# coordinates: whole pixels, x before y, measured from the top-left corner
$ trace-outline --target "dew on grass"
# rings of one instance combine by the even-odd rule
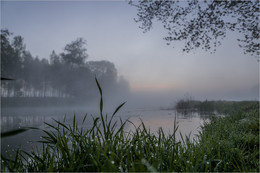
[[[123,172],[123,169],[120,165],[119,168],[118,167],[119,171]]]

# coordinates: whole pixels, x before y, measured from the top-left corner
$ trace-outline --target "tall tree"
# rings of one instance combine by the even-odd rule
[[[86,62],[87,57],[85,45],[86,41],[81,38],[78,39],[65,46],[65,52],[57,55],[54,50],[50,56],[50,62],[46,59],[40,59],[37,57],[33,57],[30,52],[25,49],[25,45],[21,36],[15,36],[11,41],[9,37],[12,34],[5,30],[1,30],[1,75],[8,78],[14,78],[16,81],[2,81],[1,86],[1,95],[7,97],[15,97],[19,96],[32,97],[47,97],[51,96],[58,97],[74,97],[86,99],[92,98],[92,93],[97,88],[93,80],[95,75],[96,76],[101,79],[103,83],[105,83],[108,89],[116,89],[120,87],[117,78],[117,72],[113,63],[107,61],[91,62]]]
[[[214,0],[209,1],[193,0],[186,1],[160,0],[153,1],[151,0],[139,0],[138,2],[130,0],[130,5],[136,7],[138,11],[135,21],[141,23],[140,28],[147,32],[152,28],[153,21],[156,20],[162,22],[164,28],[169,34],[164,38],[169,46],[172,41],[184,41],[183,51],[188,52],[194,49],[200,48],[214,53],[216,49],[221,43],[221,39],[225,38],[227,31],[236,31],[241,34],[241,38],[237,39],[239,46],[243,49],[244,53],[254,55],[259,62],[260,49],[259,38],[260,25],[259,27],[259,0],[244,1]]]
[[[16,80],[9,82],[11,81],[6,81],[2,83],[3,90],[7,91],[7,96],[19,96],[21,95],[21,91],[23,87],[23,79],[22,81],[23,75],[23,69],[22,71],[23,66],[22,65],[23,57],[25,50],[25,45],[23,42],[23,38],[20,36],[15,36],[11,42],[9,37],[13,34],[6,30],[1,30],[1,76],[6,77],[10,77]]]
[[[88,56],[86,52],[87,49],[85,48],[86,42],[87,41],[82,38],[79,38],[69,44],[66,45],[64,49],[65,51],[65,53],[62,53],[61,56],[63,61],[67,64],[73,67],[76,67],[84,65],[86,60]]]
[[[53,65],[60,64],[61,63],[61,59],[59,55],[56,54],[54,50],[53,50],[50,56],[50,63]]]
[[[17,57],[22,57],[23,54],[26,48],[25,44],[24,43],[24,39],[20,36],[15,36],[13,39],[12,46],[13,46]]]
[[[4,77],[14,77],[11,73],[11,68],[13,68],[12,65],[15,64],[15,57],[14,50],[10,43],[9,38],[11,34],[8,30],[1,30],[1,76]]]
[[[63,92],[64,92],[64,87],[65,87],[63,83],[63,76],[65,76],[65,72],[63,66],[64,68],[64,64],[62,64],[62,62],[61,58],[57,53],[56,55],[54,49],[50,55],[50,74],[53,74],[50,77],[50,81],[53,88],[53,95],[55,95],[61,97]]]

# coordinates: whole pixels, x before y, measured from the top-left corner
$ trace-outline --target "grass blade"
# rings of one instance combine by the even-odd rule
[[[88,114],[84,114],[86,115],[84,116],[82,124],[84,123],[86,118],[87,118]]]
[[[100,111],[102,115],[103,107],[103,101],[102,94],[102,90],[98,81],[96,77],[95,76],[96,83],[98,87],[100,94],[101,97],[100,102]]]
[[[117,107],[113,114],[113,117],[120,109],[126,102],[123,102],[122,104]]]
[[[56,123],[62,126],[68,130],[70,129],[64,124],[54,119],[53,119]]]
[[[30,127],[23,127],[25,128],[16,129],[5,132],[2,132],[1,135],[2,138],[16,135],[24,132],[31,129],[36,129],[34,130],[38,129],[37,130],[40,128]]]
[[[96,83],[98,87],[101,97],[102,95],[102,90],[98,81],[96,77],[95,76]]]

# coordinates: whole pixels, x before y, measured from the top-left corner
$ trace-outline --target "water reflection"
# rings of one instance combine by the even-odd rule
[[[35,127],[40,127],[42,126],[42,122],[46,122],[47,120],[45,116],[2,116],[1,119],[1,131],[6,131],[22,127],[34,126]]]
[[[17,107],[13,108],[9,107],[10,108],[1,108],[1,132],[3,132],[23,127],[36,127],[42,129],[51,130],[43,123],[46,122],[50,124],[55,124],[53,119],[62,121],[66,115],[66,123],[70,124],[73,120],[73,114],[77,115],[78,124],[81,121],[86,112],[93,113],[93,110],[85,107],[66,107],[68,108],[60,107],[53,108],[39,107]],[[33,147],[38,146],[36,147],[41,147],[41,144],[36,141],[42,141],[41,136],[45,134],[40,130],[29,130],[25,132],[14,136],[3,138],[1,140],[1,153],[5,154],[6,150],[15,149],[19,147],[26,151],[31,151]],[[86,122],[85,126],[90,126],[90,122]]]
[[[25,107],[23,108],[20,107],[16,108],[2,108],[1,113],[1,131],[5,131],[21,127],[29,126],[36,127],[43,127],[45,121],[49,123],[53,122],[53,119],[59,120],[63,120],[65,115],[67,117],[67,121],[71,120],[74,114],[78,117],[83,117],[86,113],[87,112],[91,114],[93,114],[94,111],[85,107],[59,107],[55,108],[37,107]]]
[[[180,118],[186,119],[185,118],[189,119],[193,117],[200,117],[200,118],[205,120],[209,118],[211,116],[219,114],[215,111],[211,112],[213,111],[201,111],[190,109],[177,109],[176,112],[177,116]]]
[[[143,109],[138,109],[134,110],[128,110],[119,112],[115,118],[115,120],[119,120],[120,117],[123,121],[128,119],[132,122],[137,126],[141,124],[141,119],[148,129],[149,128],[151,133],[158,134],[158,129],[161,128],[164,130],[165,134],[172,134],[174,127],[174,121],[176,117],[179,128],[176,136],[178,141],[180,138],[180,131],[183,136],[190,134],[192,139],[197,134],[200,129],[200,127],[208,117],[209,114],[200,114],[196,112],[180,112],[173,110],[167,110],[151,109],[147,110]],[[98,116],[98,113],[93,110],[86,108],[73,107],[61,108],[54,108],[46,109],[46,107],[42,108],[38,107],[32,108],[2,108],[1,115],[1,130],[2,132],[14,129],[21,127],[37,127],[42,129],[46,129],[46,125],[44,125],[44,122],[55,124],[54,119],[58,120],[63,121],[65,114],[66,116],[66,124],[72,123],[74,114],[76,115],[76,119],[79,125],[81,125],[83,117],[87,113],[92,115],[93,117]],[[32,147],[39,146],[36,141],[40,141],[43,134],[41,130],[30,130],[20,134],[11,137],[3,138],[1,141],[1,153],[3,153],[7,150],[14,149],[20,146],[23,150],[28,151],[32,150]],[[84,128],[90,128],[93,122],[91,117],[89,116],[84,124]],[[135,127],[129,123],[125,127],[125,131],[135,130]],[[108,115],[112,115],[109,112]]]
[[[152,134],[158,135],[159,128],[163,129],[166,135],[169,135],[173,133],[174,129],[174,122],[176,119],[178,127],[178,130],[176,134],[176,138],[177,140],[181,140],[180,133],[184,136],[190,136],[191,141],[199,132],[200,128],[204,123],[204,122],[208,120],[208,116],[204,115],[201,118],[201,116],[198,112],[194,112],[184,113],[173,110],[147,110],[141,112],[141,114],[138,110],[135,114],[137,116],[128,116],[131,117],[130,121],[134,123],[137,128],[141,123],[142,120],[145,125],[148,128]],[[129,124],[126,129],[129,131],[130,130],[135,131],[135,127],[133,125]]]

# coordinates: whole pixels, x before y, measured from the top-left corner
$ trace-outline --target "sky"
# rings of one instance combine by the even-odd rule
[[[117,68],[119,76],[123,76],[129,83],[131,90],[137,92],[168,92],[189,93],[196,98],[201,99],[209,98],[210,99],[255,99],[259,98],[259,64],[254,57],[243,54],[243,50],[239,48],[237,43],[235,42],[237,35],[231,33],[225,38],[215,54],[199,50],[188,53],[183,52],[178,42],[174,43],[175,47],[167,46],[163,38],[166,32],[159,23],[155,23],[152,30],[145,33],[139,28],[139,24],[134,21],[137,13],[136,8],[129,6],[127,2],[123,1],[11,1],[1,1],[1,29],[6,28],[15,35],[21,35],[24,39],[27,49],[35,56],[42,58],[48,58],[53,49],[57,53],[61,53],[66,45],[77,38],[81,37],[87,40],[88,61],[107,60],[113,62]]]

